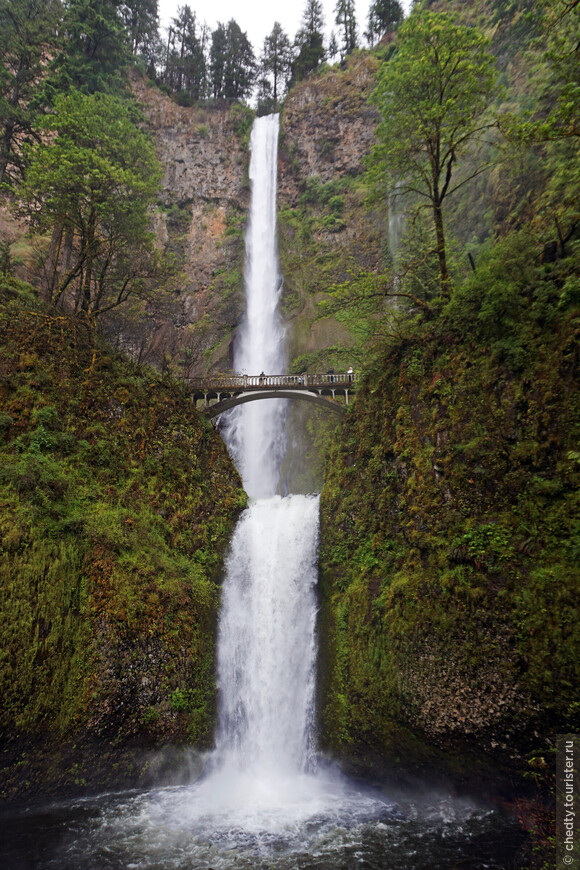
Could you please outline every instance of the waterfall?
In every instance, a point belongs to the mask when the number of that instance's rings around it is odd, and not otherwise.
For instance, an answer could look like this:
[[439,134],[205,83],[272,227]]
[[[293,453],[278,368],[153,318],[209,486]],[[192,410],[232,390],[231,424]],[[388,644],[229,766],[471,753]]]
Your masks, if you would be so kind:
[[[235,343],[234,369],[241,374],[281,374],[284,368],[283,333],[279,320],[278,305],[281,283],[277,259],[276,226],[277,152],[279,115],[273,115],[255,119],[250,142],[251,155],[250,176],[252,192],[246,239],[246,258],[245,275],[246,309],[245,317]],[[231,411],[222,425],[222,433],[240,471],[247,493],[253,498],[268,497],[276,492],[280,463],[285,448],[284,427],[285,402],[281,399],[265,402],[255,402]]]
[[224,588],[218,650],[219,662],[220,716],[217,747],[231,765],[239,769],[288,773],[303,771],[309,762],[314,676],[314,642],[316,557],[318,499],[300,496],[276,497],[255,502],[242,518],[234,535]]
[[[269,848],[274,844],[303,849],[311,823],[315,830],[332,829],[338,822],[351,826],[368,817],[384,817],[392,811],[384,800],[362,794],[332,767],[318,759],[313,746],[316,648],[315,644],[317,557],[319,496],[277,495],[280,463],[284,453],[285,400],[268,399],[241,405],[222,415],[221,432],[241,473],[251,503],[238,522],[227,558],[219,625],[217,662],[219,701],[216,744],[203,777],[188,794],[186,806],[180,794],[160,807],[164,819],[174,819],[229,849],[245,844]],[[276,238],[276,200],[278,115],[257,118],[252,127],[250,173],[252,192],[246,239],[246,312],[235,347],[234,364],[238,373],[274,375],[283,371],[283,333],[278,310],[281,282],[278,270]]]
[[390,195],[388,199],[388,239],[389,249],[393,262],[396,260],[399,249],[400,242],[405,226],[405,217],[400,205],[398,190],[394,195]]
[[[364,819],[390,817],[391,808],[384,799],[361,793],[334,768],[317,757],[313,743],[314,728],[316,595],[319,497],[277,494],[280,464],[284,451],[285,400],[268,399],[241,405],[222,415],[221,432],[241,473],[251,503],[238,522],[227,559],[218,634],[217,668],[219,699],[216,744],[203,776],[187,793],[187,802],[179,792],[164,799],[152,813],[158,827],[178,823],[228,850],[247,846],[256,849],[303,848],[312,831],[333,830],[337,824],[354,826]],[[276,242],[276,198],[278,115],[257,118],[252,127],[250,173],[252,192],[246,239],[246,313],[235,347],[234,366],[239,373],[274,375],[283,371],[283,333],[278,310],[281,283],[278,270]]]
[[[276,493],[284,445],[284,399],[245,404],[231,411],[222,430],[253,502],[238,523],[227,564],[218,640],[218,683],[220,700],[216,761],[222,768],[277,776],[305,771],[310,757],[314,680],[316,603],[315,599],[318,498],[301,496],[281,498]],[[257,118],[252,128],[250,173],[252,196],[246,239],[246,314],[236,346],[234,364],[237,372],[251,374],[283,372],[283,331],[279,322],[278,303],[281,284],[277,262],[276,235],[276,202],[278,115]]]
[[[218,640],[219,717],[215,750],[208,756],[204,774],[185,786],[170,786],[74,799],[70,803],[30,809],[2,827],[9,846],[0,855],[4,866],[49,867],[55,870],[92,870],[103,867],[130,867],[139,870],[301,870],[363,867],[396,869],[462,866],[496,868],[508,866],[483,850],[512,829],[487,807],[480,808],[469,799],[439,791],[418,789],[414,778],[408,795],[398,796],[403,814],[381,790],[350,781],[332,764],[316,758],[312,747],[316,608],[315,594],[318,511],[317,496],[277,496],[279,463],[283,453],[284,401],[264,400],[242,406],[230,412],[222,428],[252,501],[237,525],[226,566]],[[252,206],[247,235],[247,312],[236,350],[236,366],[252,374],[282,372],[282,332],[276,311],[280,286],[276,257],[275,222],[277,116],[256,120],[251,139]],[[30,859],[19,861],[10,837],[18,845]]]

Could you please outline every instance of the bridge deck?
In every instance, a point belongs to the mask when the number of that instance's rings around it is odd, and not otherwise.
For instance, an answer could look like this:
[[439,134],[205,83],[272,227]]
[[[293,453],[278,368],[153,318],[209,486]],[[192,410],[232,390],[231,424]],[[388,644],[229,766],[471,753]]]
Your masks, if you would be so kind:
[[220,375],[202,378],[189,378],[189,384],[193,392],[203,395],[212,392],[220,393],[241,391],[270,390],[278,388],[304,390],[336,389],[341,387],[350,389],[357,379],[357,375],[355,372],[339,373],[288,375]]

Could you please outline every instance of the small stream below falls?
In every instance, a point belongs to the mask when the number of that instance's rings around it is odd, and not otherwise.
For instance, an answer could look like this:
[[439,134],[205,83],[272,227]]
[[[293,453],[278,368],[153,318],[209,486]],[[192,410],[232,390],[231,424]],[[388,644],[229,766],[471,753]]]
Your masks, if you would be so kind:
[[[285,447],[285,401],[269,400],[242,405],[222,416],[221,432],[241,473],[251,502],[235,529],[226,567],[219,626],[217,665],[219,711],[215,747],[206,759],[202,776],[189,784],[74,799],[3,815],[0,866],[10,870],[273,870],[374,868],[381,870],[450,870],[459,868],[507,870],[522,840],[516,820],[498,806],[433,787],[398,788],[354,782],[317,752],[315,722],[318,514],[317,495],[278,496],[279,470]],[[270,116],[254,122],[251,144],[252,199],[246,241],[246,317],[236,341],[234,369],[250,374],[283,372],[283,330],[278,319],[279,278],[276,251],[276,189],[278,116]]]

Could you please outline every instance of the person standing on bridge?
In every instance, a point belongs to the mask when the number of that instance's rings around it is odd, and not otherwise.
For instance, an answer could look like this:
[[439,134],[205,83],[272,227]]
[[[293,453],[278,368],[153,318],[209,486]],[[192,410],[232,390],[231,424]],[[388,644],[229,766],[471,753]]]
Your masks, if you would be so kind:
[[259,376],[259,384],[260,386],[264,385],[264,382],[265,374],[263,370]]
[[353,370],[352,366],[347,370],[349,384],[350,383],[352,382],[353,373]]

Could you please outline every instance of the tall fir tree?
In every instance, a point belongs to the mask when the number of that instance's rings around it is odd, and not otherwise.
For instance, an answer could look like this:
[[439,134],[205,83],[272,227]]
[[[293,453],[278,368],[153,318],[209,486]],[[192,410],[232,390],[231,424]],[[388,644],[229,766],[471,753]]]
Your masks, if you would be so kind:
[[256,62],[253,50],[247,34],[243,32],[237,23],[232,18],[226,27],[220,23],[212,34],[212,42],[210,52],[210,65],[211,85],[214,99],[244,100],[249,96],[254,86],[254,77],[256,69]]
[[127,89],[122,73],[131,58],[128,36],[118,6],[110,0],[68,0],[63,17],[62,30],[59,41],[60,49],[52,64],[52,72],[47,81],[46,100],[52,103],[57,95],[75,89],[88,95],[97,92],[120,93]]
[[0,0],[0,90],[0,184],[17,182],[22,170],[21,148],[34,134],[34,107],[46,70],[46,62],[51,53],[55,53],[59,19],[62,11],[59,0]]
[[279,22],[275,22],[272,31],[264,40],[263,50],[260,61],[260,68],[263,76],[270,84],[273,103],[275,107],[285,91],[290,77],[293,56],[289,39]]
[[335,7],[335,23],[339,26],[342,39],[341,46],[341,57],[343,58],[352,52],[357,44],[357,27],[354,0],[338,0]]
[[154,49],[159,37],[159,25],[158,0],[123,0],[120,6],[120,11],[128,36],[130,49],[133,55],[141,55],[148,59],[152,56]]
[[323,43],[323,32],[324,24],[322,3],[318,0],[307,0],[302,19],[302,26],[295,38],[295,47],[296,55],[293,66],[292,77],[294,81],[298,81],[318,66],[325,58],[325,51]]
[[404,12],[401,3],[397,0],[374,0],[369,9],[368,16],[368,28],[365,35],[371,47],[377,41],[387,35],[392,34],[403,20],[404,16]]
[[170,32],[165,73],[165,82],[175,91],[180,92],[195,100],[203,99],[206,95],[207,83],[207,67],[204,48],[204,28],[199,28],[194,11],[187,5],[178,8],[177,17],[173,18]]

